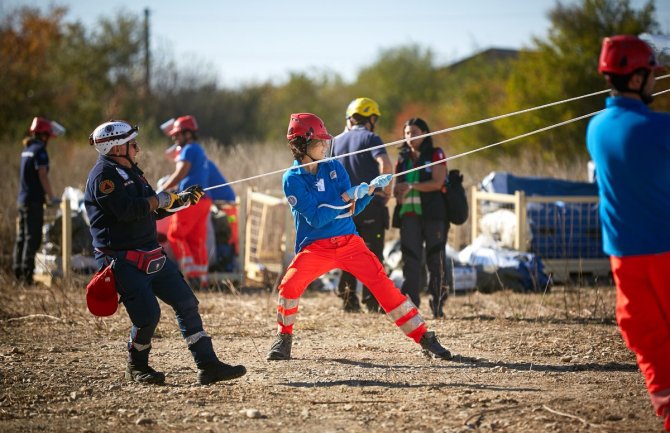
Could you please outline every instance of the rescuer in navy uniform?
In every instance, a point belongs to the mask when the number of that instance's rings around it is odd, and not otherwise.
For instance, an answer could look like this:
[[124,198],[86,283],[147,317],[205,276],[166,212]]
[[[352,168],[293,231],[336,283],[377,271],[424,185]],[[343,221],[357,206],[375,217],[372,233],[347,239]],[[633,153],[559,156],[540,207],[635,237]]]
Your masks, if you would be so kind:
[[49,157],[46,149],[50,139],[63,134],[66,130],[60,124],[42,117],[35,117],[28,131],[28,135],[23,143],[24,147],[21,153],[19,193],[17,200],[18,215],[16,240],[13,256],[13,269],[16,279],[20,282],[32,285],[35,266],[35,256],[41,244],[45,202],[52,207],[61,202],[59,197],[55,195],[48,176],[49,168]]
[[101,154],[88,176],[85,194],[85,204],[98,263],[101,268],[112,262],[116,288],[132,322],[128,350],[128,362],[125,375],[128,380],[143,383],[164,384],[165,373],[155,371],[148,363],[152,337],[160,317],[159,298],[174,309],[179,327],[198,368],[198,381],[202,385],[243,376],[246,372],[244,365],[231,366],[220,361],[215,354],[210,336],[204,331],[197,299],[174,263],[166,258],[157,240],[156,220],[187,204],[195,204],[205,194],[200,186],[194,185],[178,194],[165,191],[157,194],[149,184],[136,164],[135,159],[140,149],[137,143],[138,127],[123,121],[110,121],[97,126],[88,141]]

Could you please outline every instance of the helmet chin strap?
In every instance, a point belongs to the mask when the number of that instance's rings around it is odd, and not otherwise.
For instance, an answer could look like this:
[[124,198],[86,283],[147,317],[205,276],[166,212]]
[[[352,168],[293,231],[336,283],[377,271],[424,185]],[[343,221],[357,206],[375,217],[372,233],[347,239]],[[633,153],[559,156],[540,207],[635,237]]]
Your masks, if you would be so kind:
[[649,78],[650,74],[651,73],[647,71],[644,75],[644,78],[641,84],[640,88],[638,92],[643,103],[647,105],[652,104],[650,103],[654,101],[654,96],[650,94],[645,94],[643,93]]
[[125,148],[126,151],[124,155],[122,155],[120,156],[124,158],[132,165],[130,166],[135,166],[138,164],[130,158],[129,151],[130,143],[126,141]]

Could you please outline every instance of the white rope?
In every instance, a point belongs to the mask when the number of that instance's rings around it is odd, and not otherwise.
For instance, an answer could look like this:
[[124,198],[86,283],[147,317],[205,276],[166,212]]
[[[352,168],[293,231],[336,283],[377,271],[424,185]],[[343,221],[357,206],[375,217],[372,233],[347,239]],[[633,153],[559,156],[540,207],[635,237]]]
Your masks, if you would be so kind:
[[318,206],[319,207],[325,207],[335,209],[345,209],[351,207],[352,203],[350,203],[340,206],[332,205],[327,203],[323,203]]
[[[335,206],[334,204],[322,203],[318,206],[316,207],[328,207],[332,209],[346,209],[351,207],[354,203],[353,201],[341,206]],[[346,213],[340,214],[334,218],[337,220],[344,218],[348,218],[354,214],[353,208],[351,211]]]
[[[418,139],[446,133],[518,115],[550,107],[577,100],[610,92],[610,89],[599,91],[550,103],[505,114],[463,124],[413,137],[414,140]],[[276,174],[282,173],[291,169],[302,168],[320,163],[374,150],[400,144],[407,140],[401,139],[392,142],[386,143],[380,145],[314,161],[253,176],[232,181],[218,185],[208,187],[203,189],[206,191],[230,185],[244,182]],[[595,115],[603,109],[590,114],[576,118],[534,131],[480,148],[476,149],[426,165],[412,169],[415,170],[474,153],[511,141],[541,132]],[[670,73],[662,76],[656,77],[656,80],[660,80],[670,77]],[[654,96],[662,94],[668,90],[655,93]],[[394,177],[401,174],[397,173]]]
[[[346,209],[352,206],[354,202],[352,201],[342,206],[340,206],[332,205],[327,203],[323,203],[317,206],[320,207],[318,208],[325,207],[335,209]],[[336,219],[340,219],[349,217],[353,215],[353,209],[352,211],[345,213],[339,215],[334,218]]]

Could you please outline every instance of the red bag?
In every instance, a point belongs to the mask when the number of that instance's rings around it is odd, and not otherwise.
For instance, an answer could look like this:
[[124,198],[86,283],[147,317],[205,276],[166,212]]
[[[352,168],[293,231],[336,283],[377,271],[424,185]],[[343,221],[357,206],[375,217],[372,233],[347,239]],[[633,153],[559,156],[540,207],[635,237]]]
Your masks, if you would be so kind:
[[86,298],[88,309],[93,315],[100,317],[105,317],[113,315],[117,311],[119,298],[117,292],[115,279],[112,268],[114,261],[107,266],[96,273],[86,287]]
[[130,250],[126,252],[125,259],[136,265],[138,269],[148,274],[152,274],[160,271],[163,267],[166,261],[166,257],[161,247],[160,247],[150,251],[136,250]]

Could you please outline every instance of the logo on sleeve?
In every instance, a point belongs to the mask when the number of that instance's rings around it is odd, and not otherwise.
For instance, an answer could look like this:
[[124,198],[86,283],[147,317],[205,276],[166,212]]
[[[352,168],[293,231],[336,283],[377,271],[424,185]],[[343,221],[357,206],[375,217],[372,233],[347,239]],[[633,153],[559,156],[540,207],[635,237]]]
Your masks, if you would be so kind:
[[114,191],[115,187],[115,186],[114,182],[108,179],[104,180],[102,180],[99,185],[99,190],[104,194],[108,194]]
[[291,207],[295,207],[298,201],[296,197],[293,195],[291,195],[287,197],[287,200],[289,204]]
[[337,178],[337,174],[335,170],[332,170],[329,175],[330,175],[330,179],[335,179]]

